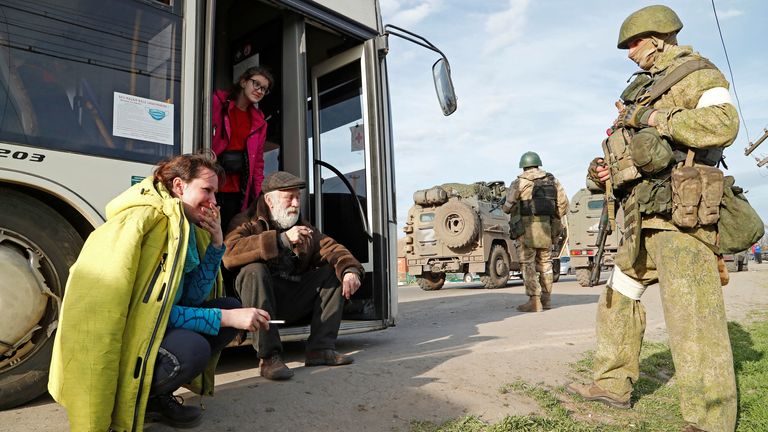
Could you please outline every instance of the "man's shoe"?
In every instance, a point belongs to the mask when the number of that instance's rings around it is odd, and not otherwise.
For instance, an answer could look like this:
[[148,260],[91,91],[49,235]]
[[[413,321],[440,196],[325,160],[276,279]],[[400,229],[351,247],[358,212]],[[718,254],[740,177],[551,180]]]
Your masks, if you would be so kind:
[[287,380],[294,376],[294,372],[287,367],[279,354],[273,354],[272,356],[261,359],[260,370],[261,377],[271,380]]
[[309,367],[314,366],[320,366],[324,365],[329,366],[337,366],[350,364],[355,360],[350,356],[341,354],[336,351],[328,348],[327,350],[309,351],[306,354],[305,366]]
[[539,312],[543,311],[542,303],[539,296],[530,296],[528,302],[524,304],[517,306],[517,310],[521,312]]
[[551,293],[546,293],[542,292],[540,299],[541,304],[543,309],[547,310],[551,309]]
[[145,417],[148,421],[158,421],[177,428],[189,428],[197,426],[201,422],[202,414],[201,408],[196,406],[184,406],[182,397],[167,394],[161,395],[150,395],[147,405]]
[[624,400],[611,393],[604,390],[595,384],[589,384],[571,383],[566,386],[566,391],[571,394],[580,396],[587,400],[600,402],[615,408],[624,409],[628,409],[631,407],[629,398]]

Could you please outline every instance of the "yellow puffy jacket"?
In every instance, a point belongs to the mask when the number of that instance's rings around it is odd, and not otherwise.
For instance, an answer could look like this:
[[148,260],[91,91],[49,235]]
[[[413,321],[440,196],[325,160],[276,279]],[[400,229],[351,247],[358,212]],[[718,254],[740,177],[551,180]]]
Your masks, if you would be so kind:
[[[51,364],[48,388],[54,399],[66,408],[72,431],[139,431],[143,429],[144,414],[151,384],[156,356],[165,331],[172,304],[181,279],[189,235],[190,225],[185,218],[181,201],[172,197],[162,185],[148,178],[118,196],[107,205],[107,222],[91,233],[70,272],[61,309]],[[201,394],[212,394],[216,356],[211,362],[203,377],[198,377],[193,390]],[[210,240],[208,233],[196,227],[198,249],[203,255]],[[222,291],[221,274],[211,296],[220,296]]]

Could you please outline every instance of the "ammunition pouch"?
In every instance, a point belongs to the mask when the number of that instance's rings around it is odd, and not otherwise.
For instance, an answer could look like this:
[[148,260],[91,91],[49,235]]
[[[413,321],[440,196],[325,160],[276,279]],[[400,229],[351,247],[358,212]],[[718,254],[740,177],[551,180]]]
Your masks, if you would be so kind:
[[672,190],[668,175],[666,177],[658,179],[644,179],[634,187],[634,192],[639,210],[640,214],[651,215],[656,214],[669,217],[672,207]]
[[630,130],[625,128],[621,128],[614,131],[607,139],[603,141],[603,147],[606,158],[607,165],[610,170],[610,176],[612,183],[614,189],[620,190],[625,188],[633,181],[639,179],[641,175],[635,163],[631,153],[629,144],[632,138]]
[[672,192],[672,223],[681,228],[693,228],[699,225],[703,226],[717,223],[719,216],[719,210],[723,195],[723,172],[716,168],[707,166],[682,166],[672,170],[671,180]]
[[647,175],[657,173],[665,169],[673,162],[674,158],[673,152],[671,147],[667,140],[663,139],[655,128],[650,127],[639,130],[631,139],[629,147],[630,153],[635,165],[642,173]]

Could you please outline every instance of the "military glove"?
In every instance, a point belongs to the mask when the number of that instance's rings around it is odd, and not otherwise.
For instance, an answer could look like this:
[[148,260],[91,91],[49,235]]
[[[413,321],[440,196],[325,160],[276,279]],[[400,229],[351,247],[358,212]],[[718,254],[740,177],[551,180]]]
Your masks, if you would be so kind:
[[599,184],[602,183],[600,179],[597,171],[597,167],[606,165],[602,157],[595,157],[590,163],[588,170],[588,178]]
[[655,109],[644,106],[631,104],[627,106],[622,110],[620,112],[617,121],[617,125],[624,127],[641,128],[650,127],[648,121]]

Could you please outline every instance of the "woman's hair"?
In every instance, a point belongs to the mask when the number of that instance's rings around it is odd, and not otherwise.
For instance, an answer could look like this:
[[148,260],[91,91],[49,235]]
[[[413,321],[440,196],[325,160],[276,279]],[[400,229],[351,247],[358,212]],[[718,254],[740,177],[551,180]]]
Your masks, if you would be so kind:
[[209,152],[204,153],[190,154],[176,156],[163,161],[158,164],[153,173],[155,181],[161,182],[172,195],[172,187],[173,179],[177,177],[188,183],[197,178],[201,175],[201,171],[205,168],[209,169],[217,175],[220,182],[223,182],[225,173],[222,167],[217,163],[215,157]]
[[246,70],[240,76],[232,85],[229,91],[229,99],[234,100],[236,99],[239,92],[243,90],[240,86],[240,81],[249,79],[255,75],[260,75],[268,80],[270,90],[274,84],[274,78],[268,67],[260,65],[251,67]]

